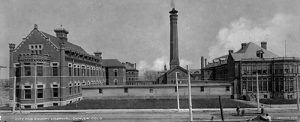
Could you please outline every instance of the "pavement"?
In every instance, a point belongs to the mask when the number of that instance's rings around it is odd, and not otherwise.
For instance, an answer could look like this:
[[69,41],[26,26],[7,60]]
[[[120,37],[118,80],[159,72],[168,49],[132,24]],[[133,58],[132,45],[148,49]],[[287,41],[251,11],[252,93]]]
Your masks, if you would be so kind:
[[[167,122],[172,121],[185,122],[189,120],[189,109],[180,109],[180,112],[176,109],[89,109],[87,110],[30,110],[16,111],[16,113],[11,113],[11,111],[0,111],[0,114],[2,121],[5,120],[8,122],[29,122],[33,121],[52,122],[58,121],[69,122],[79,121],[90,122],[105,121],[112,122],[116,121],[129,122],[135,121],[156,122]],[[300,120],[300,112],[295,109],[269,108],[264,109],[272,116],[273,120],[286,120],[295,121]],[[227,108],[223,109],[224,117],[225,121],[245,121],[254,118],[259,115],[256,108],[243,108],[246,112],[244,116],[237,116],[234,108]],[[215,108],[213,109],[193,109],[193,121],[221,121],[220,109]]]

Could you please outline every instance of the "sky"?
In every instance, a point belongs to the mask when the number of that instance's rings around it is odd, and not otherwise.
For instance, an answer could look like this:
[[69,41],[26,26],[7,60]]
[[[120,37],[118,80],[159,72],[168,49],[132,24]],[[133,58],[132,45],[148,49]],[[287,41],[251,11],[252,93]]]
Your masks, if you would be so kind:
[[[118,59],[123,62],[128,62],[137,63],[138,70],[162,70],[165,64],[169,65],[170,35],[169,11],[171,10],[171,0],[0,0],[0,37],[0,65],[9,67],[9,52],[8,43],[20,44],[23,38],[27,36],[33,28],[34,24],[38,25],[39,30],[50,34],[55,35],[53,30],[61,25],[69,31],[68,40],[73,43],[79,45],[91,54],[96,51],[101,51],[103,59]],[[230,49],[237,51],[243,42],[253,42],[259,45],[261,41],[267,41],[268,49],[280,56],[300,57],[300,0],[174,0],[174,6],[179,11],[178,19],[179,56],[181,65],[185,67],[187,65],[194,69],[200,68],[200,59],[202,55],[209,60],[227,54]],[[0,78],[8,78],[7,69],[2,69],[0,73]]]

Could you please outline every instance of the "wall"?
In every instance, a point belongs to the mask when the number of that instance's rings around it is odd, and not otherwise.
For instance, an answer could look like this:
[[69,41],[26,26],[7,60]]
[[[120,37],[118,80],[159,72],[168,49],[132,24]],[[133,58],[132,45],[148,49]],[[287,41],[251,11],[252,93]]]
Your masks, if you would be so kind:
[[[103,87],[85,88],[83,88],[82,94],[84,99],[121,99],[126,98],[124,99],[139,98],[141,99],[146,98],[176,98],[176,85],[163,85],[165,86],[159,85],[149,85],[145,86],[127,86],[111,87],[107,86]],[[195,85],[197,86],[192,86],[192,96],[195,98],[212,97],[216,97],[221,96],[230,98],[232,89],[230,85],[213,85],[205,86]],[[188,88],[185,84],[185,86],[181,85],[179,88],[179,93],[181,97],[188,97]],[[231,89],[228,91],[226,91],[226,86],[227,86]],[[201,87],[204,87],[204,91],[200,91]],[[99,93],[99,89],[102,89],[102,93]],[[125,93],[125,89],[129,89],[127,93]]]

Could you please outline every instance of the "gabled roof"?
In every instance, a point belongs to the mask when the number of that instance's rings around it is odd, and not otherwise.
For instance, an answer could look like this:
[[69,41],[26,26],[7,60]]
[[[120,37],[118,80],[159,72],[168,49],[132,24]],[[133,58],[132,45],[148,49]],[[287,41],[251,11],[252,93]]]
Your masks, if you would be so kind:
[[263,48],[257,45],[252,42],[249,42],[242,50],[242,48],[236,52],[231,54],[233,55],[232,56],[235,61],[238,61],[242,59],[257,58],[260,58],[258,57],[257,57],[256,52],[259,51],[263,51],[263,58],[270,58],[279,57],[279,56],[270,51]]
[[102,65],[103,63],[103,66],[108,67],[118,67],[125,68],[125,66],[117,59],[105,59],[101,60],[103,61]]
[[[274,53],[259,46],[252,42],[248,42],[250,43],[247,43],[245,47],[238,50],[238,51],[231,54],[234,60],[237,61],[242,60],[240,59],[253,58],[260,58],[258,57],[257,57],[256,52],[260,50],[264,52],[264,53],[263,57],[266,58],[271,58],[278,57],[278,55],[274,54]],[[218,60],[224,58],[227,60],[228,56],[229,55],[225,55],[214,59],[212,60]]]
[[[64,41],[65,48],[68,50],[71,50],[75,52],[80,52],[78,53],[89,55],[84,49],[79,46],[67,41]],[[56,37],[44,32],[40,31],[40,32],[50,39],[51,42],[58,47],[61,46],[59,45],[62,40]]]

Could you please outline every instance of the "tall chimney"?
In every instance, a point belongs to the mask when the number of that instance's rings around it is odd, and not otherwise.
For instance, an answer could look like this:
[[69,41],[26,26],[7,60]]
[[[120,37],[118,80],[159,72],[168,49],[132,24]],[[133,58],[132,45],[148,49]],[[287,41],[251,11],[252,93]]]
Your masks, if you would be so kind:
[[205,68],[207,65],[207,59],[205,57]]
[[58,28],[54,29],[55,34],[56,32],[56,37],[61,39],[63,41],[67,41],[68,40],[67,35],[69,32],[65,29],[62,27],[62,24],[60,28]]
[[263,41],[262,43],[261,41],[261,48],[265,49],[266,51],[267,49],[267,42]]
[[174,8],[169,12],[170,14],[170,43],[170,69],[175,68],[173,67],[179,66],[180,62],[179,64],[178,48],[178,37],[177,24],[178,14],[177,16],[178,11]]
[[247,44],[248,43],[242,43],[241,46],[242,49],[246,49],[245,48]]
[[201,56],[201,69],[205,68],[204,67],[204,58],[205,57]]

